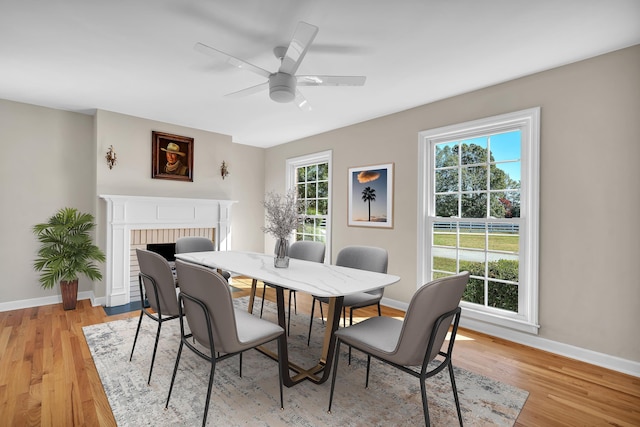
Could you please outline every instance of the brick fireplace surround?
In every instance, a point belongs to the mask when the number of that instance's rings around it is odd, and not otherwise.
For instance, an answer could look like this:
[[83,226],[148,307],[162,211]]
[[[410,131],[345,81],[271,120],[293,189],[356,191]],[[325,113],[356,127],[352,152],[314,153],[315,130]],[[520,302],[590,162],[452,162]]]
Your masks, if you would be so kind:
[[[109,307],[126,304],[131,301],[131,283],[138,283],[131,279],[131,270],[136,268],[136,262],[131,259],[131,248],[140,242],[135,241],[137,235],[172,236],[169,240],[175,241],[176,236],[185,235],[201,235],[203,229],[211,230],[211,237],[217,250],[227,250],[231,248],[231,207],[236,201],[223,200],[108,195],[99,196],[106,202],[106,269],[105,273],[106,295],[103,304]],[[159,240],[166,240],[163,236]]]

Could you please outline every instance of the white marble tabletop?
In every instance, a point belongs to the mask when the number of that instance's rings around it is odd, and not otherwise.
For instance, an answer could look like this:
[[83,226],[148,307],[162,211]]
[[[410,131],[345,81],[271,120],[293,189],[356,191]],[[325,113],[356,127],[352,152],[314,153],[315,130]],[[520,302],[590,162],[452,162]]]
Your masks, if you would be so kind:
[[400,280],[398,276],[295,259],[291,258],[288,268],[274,268],[274,256],[252,252],[236,251],[213,251],[209,252],[197,252],[176,254],[175,258],[213,268],[217,268],[298,291],[322,297],[333,297],[368,291],[388,286]]

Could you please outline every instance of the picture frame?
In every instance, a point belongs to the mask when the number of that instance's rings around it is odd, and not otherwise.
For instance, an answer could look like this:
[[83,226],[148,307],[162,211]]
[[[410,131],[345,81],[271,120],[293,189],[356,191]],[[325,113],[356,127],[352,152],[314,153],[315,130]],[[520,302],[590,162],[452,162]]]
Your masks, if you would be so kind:
[[152,131],[152,179],[163,179],[193,182],[194,138],[170,134],[162,132]]
[[393,185],[394,163],[387,163],[378,165],[354,167],[348,169],[348,226],[380,228],[393,228]]

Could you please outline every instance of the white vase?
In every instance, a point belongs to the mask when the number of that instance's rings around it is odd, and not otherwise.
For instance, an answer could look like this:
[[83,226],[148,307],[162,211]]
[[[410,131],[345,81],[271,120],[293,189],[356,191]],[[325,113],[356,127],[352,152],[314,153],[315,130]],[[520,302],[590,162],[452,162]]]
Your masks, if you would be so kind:
[[289,243],[288,239],[279,238],[276,242],[275,249],[274,266],[277,268],[288,268],[289,264],[289,258],[288,253],[289,247]]

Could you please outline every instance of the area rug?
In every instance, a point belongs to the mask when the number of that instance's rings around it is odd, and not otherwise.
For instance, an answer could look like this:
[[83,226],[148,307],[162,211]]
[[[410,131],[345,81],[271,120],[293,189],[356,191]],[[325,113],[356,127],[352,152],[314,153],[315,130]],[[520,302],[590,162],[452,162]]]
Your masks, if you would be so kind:
[[[239,376],[239,361],[236,356],[217,364],[207,424],[231,426],[361,426],[424,425],[418,379],[372,359],[369,388],[365,388],[366,356],[354,350],[351,365],[347,364],[346,349],[341,355],[332,411],[327,413],[330,388],[330,381],[320,385],[306,381],[284,390],[284,411],[279,407],[277,362],[254,350],[246,352],[243,357],[243,377]],[[157,324],[145,317],[131,363],[129,358],[138,319],[133,318],[84,327],[83,331],[118,426],[194,426],[202,423],[210,365],[185,347],[168,409],[164,409],[179,342],[179,321],[163,323],[151,384],[146,384]],[[470,426],[513,426],[528,396],[528,392],[459,368],[454,368],[464,423]],[[311,345],[306,347],[309,316],[292,313],[289,347],[290,359],[303,366],[313,366],[319,356],[324,329],[319,318],[314,321]],[[449,377],[446,370],[427,380],[428,402],[432,426],[452,426],[458,423]],[[266,301],[264,318],[275,321],[275,304]],[[237,306],[246,309],[248,297],[233,299]]]

